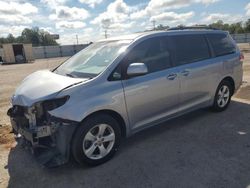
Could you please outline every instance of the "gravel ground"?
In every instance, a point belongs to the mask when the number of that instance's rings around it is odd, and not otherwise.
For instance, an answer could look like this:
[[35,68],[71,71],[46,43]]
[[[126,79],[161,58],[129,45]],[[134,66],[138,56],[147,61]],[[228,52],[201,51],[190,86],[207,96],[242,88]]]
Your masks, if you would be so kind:
[[0,187],[88,187],[199,187],[227,187],[237,188],[250,186],[250,164],[249,164],[250,152],[250,54],[246,53],[244,65],[244,83],[241,89],[234,97],[231,105],[225,112],[219,113],[213,113],[205,109],[199,110],[149,129],[139,133],[123,142],[120,150],[112,160],[100,166],[94,168],[84,167],[80,168],[73,162],[55,169],[46,169],[37,164],[32,155],[19,146],[16,145],[11,134],[9,134],[9,121],[7,116],[5,115],[9,105],[9,99],[15,88],[25,76],[36,70],[41,69],[54,67],[64,60],[60,58],[55,59],[39,60],[32,64],[20,65],[0,66],[0,149]]

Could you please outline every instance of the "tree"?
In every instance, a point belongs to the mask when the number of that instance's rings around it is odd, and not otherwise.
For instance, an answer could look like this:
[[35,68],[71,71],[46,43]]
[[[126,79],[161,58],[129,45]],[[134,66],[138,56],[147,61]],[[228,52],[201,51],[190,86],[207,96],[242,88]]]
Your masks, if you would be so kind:
[[30,43],[30,41],[33,45],[34,46],[39,46],[40,42],[39,35],[39,28],[35,27],[31,29],[27,28],[25,28],[22,32],[21,37],[22,37],[24,42],[26,43]]
[[224,29],[224,24],[222,20],[218,20],[218,21],[209,25],[210,27],[222,30]]
[[40,32],[40,39],[41,43],[39,43],[43,46],[50,45],[58,45],[57,43],[48,32],[41,30],[40,30],[39,34]]
[[246,33],[250,33],[250,19],[249,19],[245,22],[245,26],[244,30]]
[[[239,34],[240,33],[244,33],[244,29],[242,25],[242,22],[237,22],[239,23],[235,23],[230,25],[228,30],[229,30],[230,33],[234,33]],[[225,28],[224,30],[226,30]]]
[[15,37],[11,34],[9,34],[6,39],[8,43],[12,43],[15,42]]
[[154,29],[157,30],[164,30],[169,29],[169,26],[164,26],[161,24],[159,25]]
[[9,43],[32,43],[33,46],[43,46],[54,45],[58,45],[58,44],[49,33],[43,30],[41,30],[37,27],[33,27],[35,28],[26,28],[22,31],[21,36],[16,37],[16,38],[11,34],[10,34],[5,38],[0,38],[0,44]]

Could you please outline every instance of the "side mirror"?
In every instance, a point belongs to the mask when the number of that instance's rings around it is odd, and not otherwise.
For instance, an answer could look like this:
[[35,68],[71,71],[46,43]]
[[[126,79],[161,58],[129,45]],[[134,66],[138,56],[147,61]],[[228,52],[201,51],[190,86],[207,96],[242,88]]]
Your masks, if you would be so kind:
[[134,63],[130,64],[127,70],[127,75],[130,77],[144,75],[148,73],[148,69],[146,65],[143,63]]

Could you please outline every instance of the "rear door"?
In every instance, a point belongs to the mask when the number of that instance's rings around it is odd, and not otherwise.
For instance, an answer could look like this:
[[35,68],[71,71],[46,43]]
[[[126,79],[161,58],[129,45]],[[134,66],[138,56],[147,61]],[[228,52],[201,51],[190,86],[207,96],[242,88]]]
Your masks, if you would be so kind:
[[217,64],[220,64],[223,69],[220,73],[220,76],[218,80],[217,87],[220,81],[226,77],[232,77],[234,80],[235,86],[237,89],[240,85],[242,81],[242,76],[243,72],[242,67],[242,63],[240,60],[240,52],[233,40],[228,33],[224,32],[219,32],[221,33],[210,33],[206,35],[206,36],[212,47],[213,51],[214,57],[213,61],[217,62]]
[[124,71],[125,73],[129,64],[138,62],[146,64],[148,68],[148,74],[131,78],[127,78],[122,81],[129,118],[131,125],[133,126],[132,129],[138,129],[158,121],[176,112],[178,108],[180,87],[180,84],[177,73],[177,69],[172,67],[170,59],[170,55],[169,51],[167,47],[167,41],[166,37],[156,37],[147,39],[135,46],[128,54],[124,61]]
[[180,97],[180,111],[184,110],[189,109],[198,105],[205,104],[211,100],[211,88],[216,82],[218,76],[218,72],[220,68],[217,64],[212,61],[207,41],[204,35],[200,34],[182,34],[169,37],[171,49],[174,55],[174,62],[175,66],[179,68],[179,73],[181,86]]

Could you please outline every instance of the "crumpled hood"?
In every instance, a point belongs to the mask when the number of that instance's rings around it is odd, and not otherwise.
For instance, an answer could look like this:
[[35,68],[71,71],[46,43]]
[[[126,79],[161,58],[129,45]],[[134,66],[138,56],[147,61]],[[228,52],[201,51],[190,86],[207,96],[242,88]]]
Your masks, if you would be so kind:
[[43,71],[38,71],[30,75],[24,79],[20,85],[16,90],[15,93],[12,98],[12,105],[28,106],[32,106],[36,102],[54,98],[59,92],[67,87],[86,81],[88,79],[74,78],[73,78],[56,74],[48,70],[41,70]]

